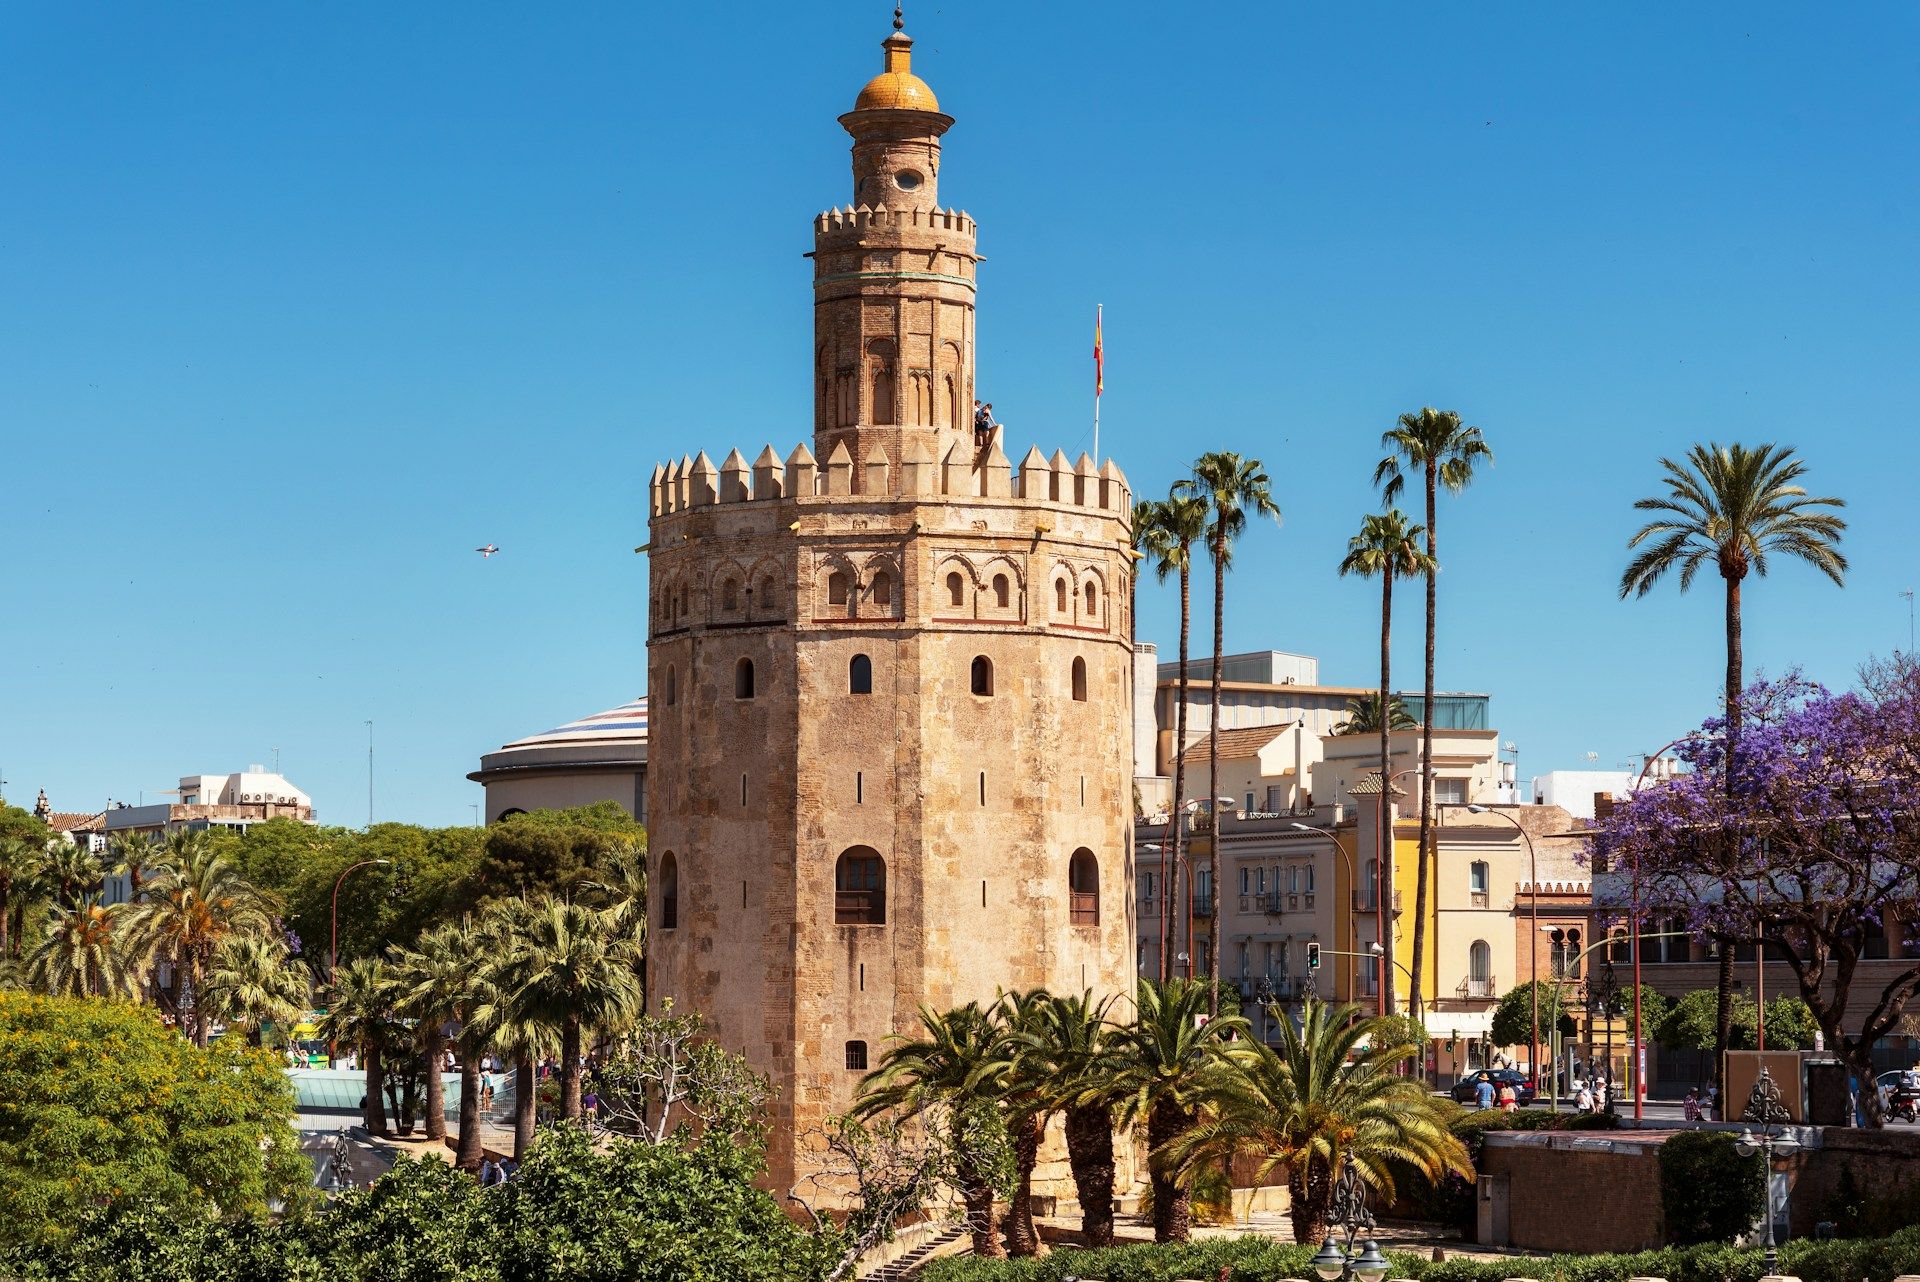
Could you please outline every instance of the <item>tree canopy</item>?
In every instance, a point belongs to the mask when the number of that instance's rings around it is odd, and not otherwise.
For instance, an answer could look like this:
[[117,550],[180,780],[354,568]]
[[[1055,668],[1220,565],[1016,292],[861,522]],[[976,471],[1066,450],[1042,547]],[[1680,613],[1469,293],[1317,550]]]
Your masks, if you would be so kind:
[[203,1051],[162,1026],[154,1011],[124,1003],[0,992],[0,1245],[17,1246],[60,1236],[91,1207],[146,1203],[178,1213],[264,1214],[272,1201],[296,1198],[311,1176],[291,1124],[294,1098],[278,1060],[252,1051],[241,1038],[228,1038]]

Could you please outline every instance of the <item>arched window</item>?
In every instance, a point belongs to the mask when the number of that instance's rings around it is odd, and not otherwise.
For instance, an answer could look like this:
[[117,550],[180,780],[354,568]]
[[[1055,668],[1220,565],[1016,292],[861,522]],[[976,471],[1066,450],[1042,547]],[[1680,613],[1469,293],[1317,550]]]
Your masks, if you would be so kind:
[[946,582],[950,605],[957,608],[964,606],[964,595],[965,583],[963,575],[957,571],[952,571],[947,575]]
[[870,594],[874,606],[891,608],[891,575],[885,571],[878,571],[871,577]]
[[667,706],[674,706],[677,701],[677,673],[674,665],[668,664],[664,676],[664,698]]
[[1491,995],[1484,989],[1491,984],[1491,952],[1489,944],[1483,940],[1475,940],[1469,947],[1470,980],[1484,990],[1471,995],[1480,996]]
[[1071,666],[1071,698],[1076,701],[1086,701],[1088,697],[1087,686],[1087,670],[1084,658],[1074,657]]
[[1077,926],[1097,925],[1099,921],[1099,874],[1097,860],[1090,850],[1082,848],[1074,851],[1070,859],[1068,874],[1069,881],[1070,923]]
[[868,343],[871,397],[869,421],[877,425],[890,425],[896,423],[895,400],[894,344],[888,339],[875,339]]
[[829,574],[827,581],[827,597],[829,605],[844,605],[848,598],[848,578],[843,572],[836,570]]
[[994,693],[993,684],[993,669],[991,660],[985,655],[974,657],[971,667],[971,691],[974,695],[990,696]]
[[737,610],[739,603],[739,585],[734,579],[729,578],[723,583],[722,594],[722,609],[730,612]]
[[1090,619],[1097,618],[1098,608],[1098,588],[1094,582],[1088,581],[1084,586],[1085,615]]
[[857,695],[871,694],[872,689],[872,666],[870,658],[864,654],[855,654],[849,662],[849,693]]
[[1003,574],[997,574],[993,577],[992,584],[996,606],[1001,609],[1009,609],[1010,601],[1010,584],[1007,576]]
[[868,1069],[868,1048],[865,1040],[850,1040],[845,1043],[845,1066],[847,1070],[863,1072]]
[[661,899],[660,925],[663,930],[677,929],[678,882],[677,877],[677,862],[673,853],[669,852],[662,856],[659,875]]
[[753,661],[744,657],[737,662],[735,672],[735,698],[742,700],[752,700],[755,696],[755,675]]
[[776,608],[776,595],[774,579],[770,576],[763,576],[760,586],[760,594],[759,599],[762,610],[771,611]]
[[837,924],[885,924],[885,866],[880,854],[868,847],[855,846],[840,855],[836,868],[835,920]]
[[1068,612],[1068,585],[1065,579],[1057,579],[1055,583],[1055,605],[1056,613],[1064,615]]

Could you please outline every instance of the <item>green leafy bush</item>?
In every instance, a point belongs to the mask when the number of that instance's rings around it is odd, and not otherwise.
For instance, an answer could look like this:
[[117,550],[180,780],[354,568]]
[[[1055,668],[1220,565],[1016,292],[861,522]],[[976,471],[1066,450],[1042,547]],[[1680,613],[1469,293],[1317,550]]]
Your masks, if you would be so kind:
[[[921,1274],[926,1282],[1060,1282],[1069,1277],[1115,1282],[1168,1282],[1188,1278],[1217,1278],[1224,1267],[1231,1282],[1273,1282],[1310,1277],[1311,1248],[1251,1237],[1205,1241],[1181,1246],[1131,1246],[1099,1251],[1060,1250],[1039,1261],[984,1261],[966,1257],[935,1261]],[[1388,1276],[1424,1282],[1501,1282],[1520,1275],[1544,1282],[1624,1282],[1633,1277],[1657,1277],[1672,1282],[1757,1282],[1764,1272],[1762,1251],[1713,1243],[1618,1255],[1580,1255],[1482,1260],[1459,1257],[1436,1263],[1419,1256],[1388,1252],[1393,1267]],[[1780,1271],[1808,1282],[1889,1282],[1904,1274],[1920,1273],[1920,1225],[1882,1239],[1792,1242],[1782,1249]]]
[[1726,1132],[1686,1131],[1669,1138],[1659,1149],[1662,1201],[1669,1241],[1681,1244],[1729,1241],[1748,1231],[1761,1214],[1765,1183],[1760,1161],[1738,1154],[1734,1135]]

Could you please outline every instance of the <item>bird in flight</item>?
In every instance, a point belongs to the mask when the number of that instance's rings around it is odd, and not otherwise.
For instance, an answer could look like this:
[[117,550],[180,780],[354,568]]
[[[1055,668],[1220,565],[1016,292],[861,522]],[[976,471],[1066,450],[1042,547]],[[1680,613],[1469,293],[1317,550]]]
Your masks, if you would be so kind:
[[495,545],[490,543],[484,546],[474,549],[477,552],[482,555],[483,559],[489,558],[501,550]]

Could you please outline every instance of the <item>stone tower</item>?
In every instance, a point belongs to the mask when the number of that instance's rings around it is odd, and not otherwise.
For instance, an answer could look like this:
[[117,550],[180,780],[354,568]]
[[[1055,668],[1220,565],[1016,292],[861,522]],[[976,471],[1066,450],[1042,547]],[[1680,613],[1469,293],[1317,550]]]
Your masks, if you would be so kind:
[[806,1170],[809,1131],[849,1105],[864,1069],[878,1064],[889,1036],[918,1028],[917,1008],[992,1000],[1002,987],[1130,995],[1134,965],[1131,827],[1130,491],[1115,464],[1029,449],[1016,470],[995,430],[974,430],[975,223],[937,201],[941,138],[952,122],[910,67],[911,39],[897,31],[883,42],[885,65],[839,121],[853,138],[854,201],[814,219],[815,446],[712,461],[706,452],[654,470],[650,488],[650,1002],[704,1012],[721,1042],[746,1054],[778,1087],[769,1184],[782,1191]]

